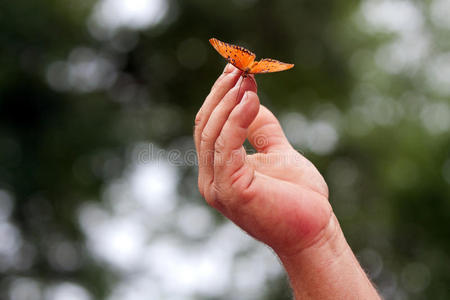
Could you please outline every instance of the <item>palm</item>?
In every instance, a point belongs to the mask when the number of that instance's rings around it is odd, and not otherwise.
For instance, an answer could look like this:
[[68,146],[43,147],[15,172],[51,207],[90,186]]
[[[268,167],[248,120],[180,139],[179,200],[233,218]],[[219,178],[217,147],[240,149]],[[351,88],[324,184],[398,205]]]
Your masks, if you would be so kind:
[[[256,238],[276,249],[282,251],[297,251],[299,247],[307,247],[328,223],[331,212],[330,206],[327,199],[328,193],[327,187],[322,177],[315,167],[305,158],[295,150],[291,149],[283,152],[267,153],[259,153],[247,156],[246,164],[254,171],[253,189],[257,192],[251,194],[253,199],[247,199],[253,213],[249,215],[246,210],[238,209],[246,218],[237,213],[234,217],[236,223]],[[235,191],[234,195],[239,195],[241,191]],[[303,243],[298,244],[299,238]]]

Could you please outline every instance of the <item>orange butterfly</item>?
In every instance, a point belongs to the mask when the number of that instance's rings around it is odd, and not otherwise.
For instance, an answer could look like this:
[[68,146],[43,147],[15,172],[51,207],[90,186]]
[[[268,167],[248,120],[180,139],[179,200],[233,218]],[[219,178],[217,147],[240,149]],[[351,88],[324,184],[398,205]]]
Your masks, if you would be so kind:
[[291,64],[281,62],[270,58],[262,59],[259,61],[255,61],[256,55],[250,51],[242,47],[234,45],[219,41],[215,37],[208,40],[218,53],[222,56],[230,63],[236,67],[244,72],[244,77],[248,74],[268,73],[273,72],[277,72],[287,70],[295,66]]

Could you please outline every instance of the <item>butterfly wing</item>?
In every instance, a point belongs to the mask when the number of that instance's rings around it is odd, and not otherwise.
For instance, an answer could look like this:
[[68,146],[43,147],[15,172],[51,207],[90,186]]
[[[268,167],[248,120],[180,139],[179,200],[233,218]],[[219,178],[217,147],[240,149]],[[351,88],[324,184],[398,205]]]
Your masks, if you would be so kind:
[[250,51],[242,47],[222,42],[212,37],[209,41],[216,51],[222,56],[230,63],[236,67],[243,71],[248,71],[250,66],[252,65],[256,56]]
[[281,62],[277,60],[267,58],[259,61],[255,62],[248,72],[248,73],[252,74],[261,73],[266,73],[277,72],[287,70],[295,66],[293,65],[295,64],[290,64]]

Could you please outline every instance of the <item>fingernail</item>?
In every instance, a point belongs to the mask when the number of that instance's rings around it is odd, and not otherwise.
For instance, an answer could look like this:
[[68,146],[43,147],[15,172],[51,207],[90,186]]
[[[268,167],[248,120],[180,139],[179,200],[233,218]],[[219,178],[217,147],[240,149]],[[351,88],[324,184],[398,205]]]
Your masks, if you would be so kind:
[[236,74],[241,73],[241,70],[235,67],[233,72],[231,73]]
[[227,64],[224,69],[223,73],[232,73],[234,69],[235,69],[233,65],[229,64]]

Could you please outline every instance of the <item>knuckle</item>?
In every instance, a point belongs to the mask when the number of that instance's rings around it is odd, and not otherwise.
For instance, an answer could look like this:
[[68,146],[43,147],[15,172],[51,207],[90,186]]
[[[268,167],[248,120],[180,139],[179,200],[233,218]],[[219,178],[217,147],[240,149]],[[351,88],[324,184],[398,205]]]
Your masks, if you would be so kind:
[[225,143],[224,139],[222,135],[218,135],[220,136],[216,139],[214,147],[216,152],[218,153],[222,153],[224,151],[225,147]]
[[215,202],[214,198],[210,197],[205,197],[205,199],[206,203],[212,207],[215,207],[216,205],[216,200]]
[[199,175],[198,182],[198,187],[199,191],[203,198],[204,197],[205,197],[203,186],[203,181],[200,177]]
[[214,156],[214,164],[215,168],[222,168],[226,166],[226,165],[225,161],[221,152],[216,150],[216,152]]
[[253,183],[254,179],[254,171],[250,172],[247,170],[242,170],[242,172],[238,172],[236,175],[235,182],[234,180],[233,187],[234,189],[237,193],[237,197],[242,200],[241,201],[242,204],[247,203],[256,197],[258,192]]
[[226,198],[223,188],[221,185],[215,182],[211,184],[211,188],[209,194],[210,200],[211,198],[211,203],[210,205],[220,210],[223,210],[224,206],[223,200]]
[[239,190],[239,195],[238,195],[241,200],[241,202],[242,204],[250,202],[253,199],[257,196],[257,191],[251,186],[244,188]]
[[213,198],[217,198],[217,196],[221,194],[222,189],[215,181],[212,185],[211,192],[211,196],[213,196]]
[[204,131],[201,134],[201,139],[200,137],[201,143],[208,143],[210,140],[210,136],[208,132]]
[[196,127],[200,127],[199,126],[201,123],[203,119],[202,115],[202,111],[200,110],[197,114],[195,118],[194,124]]
[[329,196],[329,190],[328,185],[324,182],[326,181],[323,181],[322,190],[322,192],[326,199],[327,198],[328,200]]
[[212,184],[209,184],[209,188],[206,189],[205,194],[205,199],[207,203],[211,206],[216,208],[217,206],[219,191],[214,183],[210,183]]

